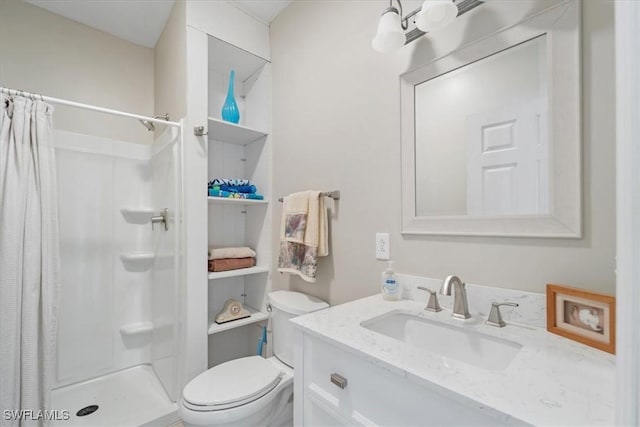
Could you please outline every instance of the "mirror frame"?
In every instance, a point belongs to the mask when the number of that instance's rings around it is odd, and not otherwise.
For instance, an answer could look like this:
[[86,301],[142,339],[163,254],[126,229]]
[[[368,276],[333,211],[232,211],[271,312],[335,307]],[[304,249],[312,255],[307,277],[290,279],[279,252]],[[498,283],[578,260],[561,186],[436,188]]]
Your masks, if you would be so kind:
[[[402,234],[485,236],[565,238],[582,238],[582,164],[581,141],[582,135],[581,100],[581,9],[579,0],[570,0],[545,10],[514,25],[494,33],[400,76],[401,112],[402,202]],[[550,152],[550,214],[489,217],[452,216],[416,216],[415,149],[415,86],[426,81],[544,34],[547,34],[547,48],[549,93],[548,97]]]

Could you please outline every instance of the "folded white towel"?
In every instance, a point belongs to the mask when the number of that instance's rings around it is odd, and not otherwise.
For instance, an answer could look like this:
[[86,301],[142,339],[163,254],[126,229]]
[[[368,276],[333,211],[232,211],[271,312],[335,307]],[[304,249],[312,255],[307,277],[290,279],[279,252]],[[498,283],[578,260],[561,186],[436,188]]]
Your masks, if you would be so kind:
[[292,194],[284,198],[281,225],[278,271],[282,273],[289,273],[296,274],[306,281],[315,283],[317,271],[317,257],[328,256],[328,230],[327,213],[324,198],[319,191],[307,191]]
[[248,247],[227,247],[219,248],[209,247],[208,252],[208,259],[211,260],[217,259],[240,258],[251,258],[256,256],[256,252]]

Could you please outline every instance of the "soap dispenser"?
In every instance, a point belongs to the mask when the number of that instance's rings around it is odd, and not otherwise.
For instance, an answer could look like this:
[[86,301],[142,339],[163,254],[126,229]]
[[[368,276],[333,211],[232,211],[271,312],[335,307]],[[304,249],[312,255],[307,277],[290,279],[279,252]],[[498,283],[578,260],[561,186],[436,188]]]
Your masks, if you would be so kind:
[[401,299],[401,292],[400,285],[397,279],[393,270],[393,261],[388,261],[388,267],[384,272],[382,276],[382,296],[384,300],[396,301]]

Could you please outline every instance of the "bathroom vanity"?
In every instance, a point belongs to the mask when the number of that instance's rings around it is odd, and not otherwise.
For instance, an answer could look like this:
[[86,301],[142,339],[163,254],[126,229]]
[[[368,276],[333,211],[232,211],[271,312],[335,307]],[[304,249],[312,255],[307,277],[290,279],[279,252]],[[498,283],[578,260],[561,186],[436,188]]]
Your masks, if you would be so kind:
[[503,329],[484,324],[487,317],[471,310],[472,318],[465,320],[451,318],[450,308],[436,313],[423,310],[426,302],[409,300],[390,302],[376,295],[293,319],[296,326],[295,401],[295,425],[417,425],[428,426],[491,425],[614,425],[614,356],[548,333],[544,328],[510,322]]

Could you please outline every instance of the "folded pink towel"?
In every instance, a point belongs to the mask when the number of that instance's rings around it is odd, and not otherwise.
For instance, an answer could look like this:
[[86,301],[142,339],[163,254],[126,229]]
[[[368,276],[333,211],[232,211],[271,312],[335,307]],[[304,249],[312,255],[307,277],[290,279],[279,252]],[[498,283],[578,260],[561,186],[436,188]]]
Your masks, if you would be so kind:
[[208,270],[211,272],[218,272],[239,269],[253,267],[255,264],[255,258],[231,258],[227,259],[217,259],[208,261]]

